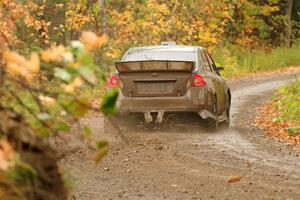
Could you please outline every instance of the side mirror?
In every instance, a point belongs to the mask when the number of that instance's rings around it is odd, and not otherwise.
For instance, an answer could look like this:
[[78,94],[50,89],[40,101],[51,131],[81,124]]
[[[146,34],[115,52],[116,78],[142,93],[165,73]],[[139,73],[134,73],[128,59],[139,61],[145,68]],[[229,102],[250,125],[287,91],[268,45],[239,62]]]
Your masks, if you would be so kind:
[[220,71],[224,70],[224,67],[217,67],[217,70]]

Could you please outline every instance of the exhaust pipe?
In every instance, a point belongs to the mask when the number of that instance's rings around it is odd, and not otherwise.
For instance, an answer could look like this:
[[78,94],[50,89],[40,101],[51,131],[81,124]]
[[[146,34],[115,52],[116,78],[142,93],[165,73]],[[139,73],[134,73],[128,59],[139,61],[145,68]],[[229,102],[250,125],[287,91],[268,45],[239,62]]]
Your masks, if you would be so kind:
[[[155,123],[157,124],[161,124],[162,123],[165,111],[160,111],[156,112],[152,112],[153,113],[157,113],[156,117],[157,116]],[[152,122],[153,120],[153,115],[152,117],[151,112],[145,112],[144,113],[144,118],[146,123],[148,124]]]
[[157,124],[161,124],[163,120],[164,112],[165,111],[160,111],[157,113],[157,117],[156,122]]
[[145,123],[146,122],[148,124],[152,122],[153,120],[153,118],[150,112],[144,112]]

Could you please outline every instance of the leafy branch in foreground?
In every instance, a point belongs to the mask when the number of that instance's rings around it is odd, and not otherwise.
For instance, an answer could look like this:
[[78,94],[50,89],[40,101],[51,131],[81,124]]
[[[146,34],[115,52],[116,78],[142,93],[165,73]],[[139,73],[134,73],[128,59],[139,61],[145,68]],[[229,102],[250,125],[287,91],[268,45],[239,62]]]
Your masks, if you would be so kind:
[[[98,82],[104,80],[102,71],[93,61],[93,50],[100,48],[107,43],[108,39],[106,35],[98,36],[91,32],[83,32],[79,41],[73,41],[67,46],[59,45],[37,52],[33,52],[27,57],[19,54],[13,51],[6,51],[3,55],[2,71],[5,71],[0,76],[0,107],[4,114],[0,121],[6,121],[6,117],[15,122],[11,123],[0,123],[0,161],[0,175],[6,178],[0,178],[0,198],[7,196],[22,199],[35,199],[42,196],[38,190],[45,193],[45,186],[37,184],[47,182],[43,177],[47,171],[46,165],[52,165],[47,161],[40,163],[42,157],[36,157],[35,151],[40,152],[48,160],[52,160],[53,168],[57,168],[56,164],[57,158],[55,155],[48,155],[43,152],[53,152],[52,147],[47,142],[50,137],[56,136],[61,132],[66,132],[70,130],[71,125],[82,117],[90,110],[102,111],[106,114],[114,113],[114,108],[117,95],[117,90],[109,91],[103,101],[103,107],[92,107],[90,98],[81,94],[85,90],[89,90],[98,84]],[[95,160],[97,162],[107,153],[108,147],[107,142],[99,141],[95,145],[98,151]],[[25,129],[18,129],[18,125],[10,127],[13,123],[26,123]],[[44,147],[33,141],[38,140],[44,141]],[[91,130],[85,126],[84,131],[90,134]],[[20,119],[10,118],[11,114],[13,116],[20,116]],[[17,135],[10,135],[16,131]],[[64,199],[65,195],[62,195],[60,199]],[[43,198],[48,199],[52,199],[48,196]],[[27,151],[31,151],[29,157]],[[61,177],[57,176],[57,182]],[[9,157],[3,155],[13,155]],[[11,191],[9,188],[15,188]]]
[[3,105],[16,107],[17,112],[23,113],[31,119],[28,120],[36,131],[42,135],[48,135],[62,131],[68,130],[69,123],[76,120],[81,117],[90,109],[89,100],[81,95],[81,91],[88,89],[96,85],[99,80],[98,77],[103,77],[101,70],[98,66],[94,64],[91,51],[104,45],[108,41],[105,35],[99,37],[91,32],[83,32],[80,41],[72,41],[70,45],[66,47],[61,45],[37,52],[31,53],[29,60],[15,52],[8,51],[4,53],[4,59],[6,63],[4,81],[1,90],[4,95],[0,98]]

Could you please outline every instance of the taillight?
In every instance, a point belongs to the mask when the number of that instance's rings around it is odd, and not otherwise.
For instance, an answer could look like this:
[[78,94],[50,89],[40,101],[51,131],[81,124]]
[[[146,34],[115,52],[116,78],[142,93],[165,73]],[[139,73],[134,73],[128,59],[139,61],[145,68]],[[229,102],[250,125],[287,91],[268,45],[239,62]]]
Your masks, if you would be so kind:
[[116,87],[120,86],[119,85],[119,77],[116,75],[114,75],[109,78],[111,79],[109,79],[107,84],[109,88]]
[[206,85],[206,83],[202,75],[200,74],[194,74],[193,79],[192,86],[194,86],[201,87]]

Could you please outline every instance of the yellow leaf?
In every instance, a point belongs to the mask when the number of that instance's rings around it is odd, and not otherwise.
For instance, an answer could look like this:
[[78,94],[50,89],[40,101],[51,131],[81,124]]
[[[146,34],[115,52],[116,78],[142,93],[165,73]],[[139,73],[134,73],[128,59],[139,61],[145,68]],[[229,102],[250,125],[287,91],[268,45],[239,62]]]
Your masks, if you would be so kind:
[[14,63],[7,63],[6,67],[6,71],[11,74],[14,75],[18,75],[22,74],[24,69],[19,65]]
[[31,56],[30,60],[26,63],[26,66],[28,70],[32,73],[38,73],[40,69],[40,61],[39,57],[37,53],[32,53]]
[[8,144],[7,140],[2,139],[1,141],[0,139],[0,170],[6,171],[11,167],[13,166],[13,162],[12,162],[16,155],[13,149],[9,143]]
[[86,31],[84,32],[83,32],[80,38],[81,41],[88,50],[93,50],[99,48],[100,48],[105,44],[107,43],[108,39],[107,35],[104,34],[100,37],[99,37],[94,33],[90,31]]
[[78,88],[82,86],[84,82],[81,77],[76,77],[71,84],[76,88]]
[[42,96],[39,96],[40,101],[45,105],[48,106],[54,105],[56,102],[57,101],[53,98],[46,96],[40,95]]
[[41,59],[47,63],[52,62],[61,62],[64,58],[66,51],[65,47],[61,45],[57,46],[56,46],[41,52]]
[[8,51],[4,53],[4,60],[8,63],[14,63],[18,65],[23,65],[27,62],[26,61],[25,57],[22,56],[14,52]]
[[70,93],[74,92],[75,89],[73,85],[69,84],[62,84],[61,86],[65,92],[69,92]]

